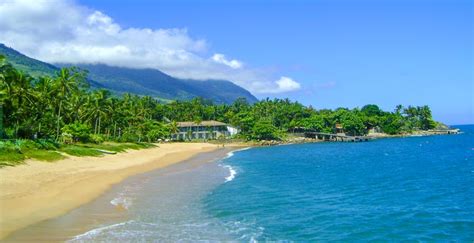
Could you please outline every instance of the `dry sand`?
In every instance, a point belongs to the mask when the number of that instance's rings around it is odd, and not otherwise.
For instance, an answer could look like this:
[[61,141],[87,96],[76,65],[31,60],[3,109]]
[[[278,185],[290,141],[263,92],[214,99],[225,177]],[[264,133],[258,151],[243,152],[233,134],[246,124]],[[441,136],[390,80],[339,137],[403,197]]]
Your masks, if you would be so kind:
[[205,143],[175,143],[171,144],[160,144],[155,148],[139,150],[134,150],[114,155],[108,155],[101,157],[73,157],[52,163],[29,161],[23,166],[0,168],[0,240],[12,232],[19,229],[46,219],[57,217],[81,205],[91,201],[113,185],[132,175],[167,166],[187,159],[199,153],[211,151],[217,148],[217,145]]

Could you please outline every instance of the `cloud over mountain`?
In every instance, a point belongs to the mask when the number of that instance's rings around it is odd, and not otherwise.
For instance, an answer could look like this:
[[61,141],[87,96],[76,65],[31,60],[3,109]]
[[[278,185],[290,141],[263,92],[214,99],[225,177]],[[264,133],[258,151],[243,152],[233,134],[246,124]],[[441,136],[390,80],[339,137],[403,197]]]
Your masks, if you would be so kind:
[[109,16],[99,11],[82,6],[71,0],[39,0],[35,1],[23,0],[7,0],[0,3],[0,41],[30,56],[47,62],[60,63],[102,63],[116,66],[136,68],[155,68],[180,78],[205,79],[225,79],[230,80],[254,93],[277,93],[293,91],[300,89],[300,84],[288,77],[277,78],[274,73],[267,72],[262,68],[255,68],[244,66],[242,61],[228,57],[220,53],[209,54],[209,47],[206,40],[192,38],[185,28],[169,29],[124,28]]

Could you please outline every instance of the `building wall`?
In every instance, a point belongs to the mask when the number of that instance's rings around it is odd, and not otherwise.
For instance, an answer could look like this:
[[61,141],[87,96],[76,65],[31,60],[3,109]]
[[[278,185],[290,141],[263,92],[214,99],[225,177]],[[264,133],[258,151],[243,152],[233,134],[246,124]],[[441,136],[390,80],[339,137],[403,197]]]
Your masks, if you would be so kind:
[[206,126],[199,126],[195,127],[180,127],[178,133],[171,136],[175,140],[199,139],[217,139],[221,137],[228,138],[238,133],[238,129],[230,126],[214,126],[210,127]]
[[239,131],[240,130],[236,128],[231,126],[227,126],[227,131],[229,132],[230,136],[234,136],[234,135],[238,134]]

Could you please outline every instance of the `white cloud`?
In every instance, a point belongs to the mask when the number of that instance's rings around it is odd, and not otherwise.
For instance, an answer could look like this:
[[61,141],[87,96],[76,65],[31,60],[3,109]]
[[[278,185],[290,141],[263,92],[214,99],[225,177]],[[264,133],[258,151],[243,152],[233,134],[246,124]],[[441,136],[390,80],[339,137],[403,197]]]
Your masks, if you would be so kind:
[[229,80],[255,93],[278,93],[296,90],[300,88],[300,84],[290,78],[283,77],[273,82],[273,73],[267,72],[262,68],[244,68],[242,61],[226,57],[224,54],[216,53],[208,57],[209,47],[205,40],[190,37],[187,30],[178,28],[172,29],[123,28],[110,17],[103,13],[77,4],[72,0],[8,0],[0,2],[0,42],[12,47],[27,55],[47,62],[58,63],[104,63],[110,65],[137,68],[157,68],[171,75],[182,78],[205,79],[224,79]]
[[288,77],[282,76],[282,77],[274,82],[277,85],[274,87],[262,87],[258,88],[260,89],[262,93],[280,93],[294,91],[301,89],[301,85],[297,82]]
[[300,84],[288,77],[281,77],[280,79],[276,81],[277,85],[278,85],[279,91],[284,92],[292,91],[300,89]]
[[232,60],[227,60],[225,56],[225,55],[217,53],[212,56],[212,60],[216,62],[217,63],[223,64],[228,66],[234,69],[237,69],[242,68],[243,65],[242,62],[239,61],[234,59]]

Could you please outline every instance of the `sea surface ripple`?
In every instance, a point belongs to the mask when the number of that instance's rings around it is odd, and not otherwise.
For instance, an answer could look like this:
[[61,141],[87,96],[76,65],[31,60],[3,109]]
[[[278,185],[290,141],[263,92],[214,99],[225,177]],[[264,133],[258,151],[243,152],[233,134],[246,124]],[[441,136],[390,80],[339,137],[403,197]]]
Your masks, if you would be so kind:
[[460,126],[465,134],[457,135],[384,139],[363,143],[325,143],[256,148],[237,153],[223,162],[227,165],[239,169],[234,179],[219,186],[203,200],[208,214],[221,221],[223,225],[244,224],[246,227],[234,227],[237,239],[248,241],[258,240],[307,241],[414,240],[419,241],[439,241],[450,240],[470,242],[474,241],[474,126]]
[[[186,162],[133,177],[114,187],[98,204],[120,209],[125,216],[115,221],[100,222],[89,230],[70,238],[71,242],[161,242],[230,241],[245,242],[268,241],[303,242],[332,241],[355,242],[362,241],[440,241],[473,242],[474,235],[474,126],[461,126],[465,134],[455,135],[382,139],[360,143],[317,143],[255,148],[228,153],[225,149],[220,156],[226,158],[210,163],[204,162],[216,158],[211,154],[202,154]],[[66,216],[61,222],[72,221],[76,218],[73,213],[70,219]],[[95,214],[85,207],[77,212]]]

